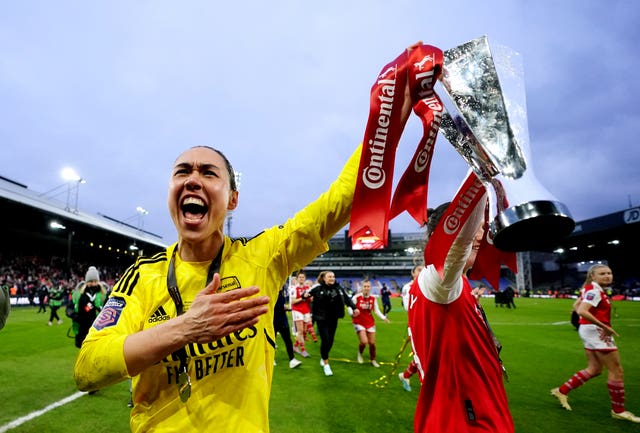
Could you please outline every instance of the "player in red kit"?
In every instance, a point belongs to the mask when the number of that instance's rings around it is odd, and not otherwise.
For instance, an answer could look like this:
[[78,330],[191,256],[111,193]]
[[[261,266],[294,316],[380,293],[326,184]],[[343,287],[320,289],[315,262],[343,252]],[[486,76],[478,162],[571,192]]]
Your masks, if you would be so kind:
[[316,341],[316,337],[313,331],[310,305],[311,299],[307,297],[303,298],[310,288],[306,283],[306,276],[303,272],[299,272],[296,276],[296,284],[290,288],[290,300],[293,319],[296,331],[296,340],[294,346],[294,350],[299,353],[304,357],[310,357],[305,348],[305,335],[310,326],[314,341]]
[[625,409],[625,397],[623,375],[623,371],[618,350],[613,336],[618,334],[611,326],[611,303],[604,289],[610,287],[613,281],[613,275],[609,266],[602,264],[597,264],[590,267],[587,273],[587,278],[581,292],[581,296],[575,306],[580,317],[579,334],[583,342],[588,364],[586,368],[577,372],[562,385],[551,390],[551,394],[557,398],[562,406],[567,410],[571,410],[568,400],[567,393],[581,386],[590,379],[601,374],[604,367],[607,368],[607,383],[611,404],[611,416],[615,419],[625,420],[640,424],[640,418]]
[[[402,296],[402,302],[404,310],[408,312],[409,306],[410,289],[417,277],[424,267],[423,265],[419,264],[413,267],[411,273],[412,280],[404,285],[401,292]],[[398,374],[398,377],[405,391],[411,392],[410,378],[419,371],[416,362],[412,359],[406,369]]]
[[362,283],[362,291],[352,297],[352,301],[360,312],[358,316],[352,317],[352,321],[354,328],[359,340],[359,344],[357,356],[358,363],[363,364],[363,352],[368,343],[369,347],[369,352],[371,365],[375,367],[380,367],[376,360],[376,333],[375,320],[372,313],[374,313],[382,320],[389,324],[388,318],[381,312],[377,302],[377,298],[371,294],[371,281],[365,278]]
[[[467,433],[483,432],[500,433],[514,433],[514,427],[503,382],[503,370],[492,334],[477,299],[479,295],[476,289],[472,289],[465,274],[474,263],[483,235],[482,226],[486,201],[485,193],[475,207],[468,207],[460,212],[466,212],[465,220],[443,258],[444,263],[431,263],[422,270],[411,287],[409,297],[409,332],[422,384],[418,400],[414,421],[414,432],[444,432]],[[449,215],[447,203],[429,213],[427,228],[428,242],[434,242],[432,246],[439,247],[433,234],[442,215]],[[455,200],[451,207],[457,212]]]

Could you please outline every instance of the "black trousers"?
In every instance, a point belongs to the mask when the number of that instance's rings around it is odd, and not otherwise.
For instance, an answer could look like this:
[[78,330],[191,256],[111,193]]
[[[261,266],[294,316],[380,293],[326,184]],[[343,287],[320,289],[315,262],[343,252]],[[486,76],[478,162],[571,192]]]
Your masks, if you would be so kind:
[[294,356],[293,344],[291,338],[291,332],[289,328],[288,323],[274,323],[274,328],[276,335],[279,333],[284,341],[289,360],[293,360]]
[[329,359],[329,353],[333,345],[338,322],[338,318],[331,318],[327,319],[316,319],[317,331],[321,341],[320,350],[322,359],[325,360]]
[[386,315],[391,311],[392,307],[391,303],[390,302],[387,302],[383,303],[383,314]]
[[51,306],[50,304],[50,316],[49,321],[53,323],[54,319],[58,320],[59,321],[60,319],[57,312],[60,307],[58,306]]

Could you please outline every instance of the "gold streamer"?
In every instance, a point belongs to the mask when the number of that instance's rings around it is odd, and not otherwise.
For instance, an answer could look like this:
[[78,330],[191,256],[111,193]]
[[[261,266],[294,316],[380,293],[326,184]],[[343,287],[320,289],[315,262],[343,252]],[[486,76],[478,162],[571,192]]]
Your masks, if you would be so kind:
[[[410,340],[409,336],[407,335],[404,340],[400,349],[395,358],[394,362],[390,363],[379,363],[382,364],[389,364],[392,366],[391,370],[388,375],[384,375],[377,379],[369,383],[379,388],[384,388],[389,382],[389,378],[394,376],[398,369],[403,354]],[[413,357],[413,352],[410,352],[410,357]]]

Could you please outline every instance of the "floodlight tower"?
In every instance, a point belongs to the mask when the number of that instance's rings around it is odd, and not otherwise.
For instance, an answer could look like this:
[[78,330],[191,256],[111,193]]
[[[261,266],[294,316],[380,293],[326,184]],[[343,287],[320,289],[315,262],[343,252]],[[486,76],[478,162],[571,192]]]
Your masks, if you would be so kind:
[[[79,185],[87,182],[81,177],[74,169],[69,167],[65,167],[61,173],[62,178],[67,181],[67,197],[65,210],[78,214],[78,205]],[[72,190],[75,190],[75,204],[73,209],[71,209],[71,194]]]
[[143,231],[144,225],[144,216],[148,215],[149,213],[147,210],[140,206],[136,206],[136,210],[138,217],[138,230]]

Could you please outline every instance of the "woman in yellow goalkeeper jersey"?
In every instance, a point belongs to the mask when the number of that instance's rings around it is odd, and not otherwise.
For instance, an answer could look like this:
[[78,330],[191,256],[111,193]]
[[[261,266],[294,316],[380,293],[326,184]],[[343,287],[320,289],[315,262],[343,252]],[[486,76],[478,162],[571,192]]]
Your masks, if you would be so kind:
[[74,375],[78,387],[83,390],[93,390],[133,377],[133,406],[131,414],[131,430],[135,432],[204,432],[269,432],[268,410],[274,357],[273,307],[279,290],[293,271],[302,268],[328,249],[327,241],[348,222],[359,163],[360,148],[356,150],[337,179],[325,193],[285,222],[268,229],[251,238],[231,239],[223,233],[226,214],[238,206],[238,193],[231,164],[221,152],[212,148],[199,146],[187,150],[176,159],[169,182],[168,205],[178,236],[178,241],[156,256],[139,258],[116,283],[109,299],[90,330],[76,361]]

